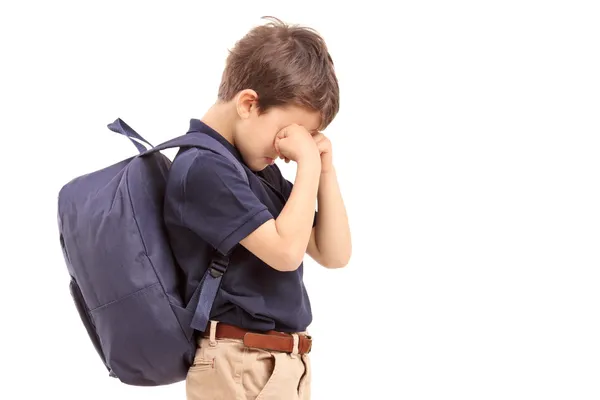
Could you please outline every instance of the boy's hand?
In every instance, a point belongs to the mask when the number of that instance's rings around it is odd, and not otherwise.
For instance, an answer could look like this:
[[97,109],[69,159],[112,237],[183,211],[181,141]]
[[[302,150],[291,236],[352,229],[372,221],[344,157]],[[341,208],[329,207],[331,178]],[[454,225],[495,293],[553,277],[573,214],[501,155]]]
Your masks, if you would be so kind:
[[319,133],[313,136],[313,139],[317,145],[320,154],[321,160],[321,173],[325,173],[329,172],[332,168],[332,146],[330,141],[324,134],[319,132]]
[[293,124],[284,128],[277,133],[274,145],[276,150],[281,158],[288,162],[291,160],[298,163],[308,161],[319,160],[319,149],[316,142],[311,135],[310,132],[303,127],[295,124]]

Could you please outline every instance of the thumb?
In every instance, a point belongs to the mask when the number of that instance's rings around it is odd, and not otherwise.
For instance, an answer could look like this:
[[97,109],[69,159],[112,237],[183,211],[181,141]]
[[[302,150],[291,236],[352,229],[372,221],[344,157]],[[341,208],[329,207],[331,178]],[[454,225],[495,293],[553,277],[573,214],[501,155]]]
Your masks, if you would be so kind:
[[[283,142],[284,144],[285,140],[286,139],[276,138],[275,143],[275,148],[278,154],[278,155],[282,156],[282,144]],[[283,146],[284,148],[285,146],[285,145]]]
[[277,134],[276,137],[280,139],[283,139],[287,137],[288,135],[288,131],[287,127],[283,127]]

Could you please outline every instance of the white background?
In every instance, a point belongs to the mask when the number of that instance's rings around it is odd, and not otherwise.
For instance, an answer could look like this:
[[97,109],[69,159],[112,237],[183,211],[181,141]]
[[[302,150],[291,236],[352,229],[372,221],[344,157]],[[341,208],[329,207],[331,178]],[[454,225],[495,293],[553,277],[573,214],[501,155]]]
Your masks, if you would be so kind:
[[[362,399],[600,399],[600,131],[600,14],[592,1],[412,2],[388,3],[374,1],[337,7],[330,2],[99,2],[3,2],[0,8],[0,112],[3,149],[1,160],[2,261],[0,316],[0,399],[185,399],[184,384],[155,388],[129,387],[109,377],[88,338],[70,297],[67,275],[58,240],[56,217],[58,190],[69,180],[135,154],[133,145],[105,127],[119,116],[154,144],[186,132],[190,118],[199,118],[214,100],[228,48],[265,14],[316,28],[326,38],[338,72],[342,98],[340,115],[326,132],[333,142],[334,158],[351,222],[354,252],[348,268],[331,272],[306,259],[306,281],[314,308],[313,399],[345,399],[354,394]],[[285,176],[294,179],[293,165],[283,165]]]

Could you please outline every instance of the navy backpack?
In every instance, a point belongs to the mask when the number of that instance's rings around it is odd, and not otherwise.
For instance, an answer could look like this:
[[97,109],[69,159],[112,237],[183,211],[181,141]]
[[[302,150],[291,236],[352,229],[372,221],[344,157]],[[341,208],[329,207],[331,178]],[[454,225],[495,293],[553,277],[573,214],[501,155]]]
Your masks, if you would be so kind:
[[[138,150],[139,154],[98,171],[75,178],[61,188],[58,198],[58,223],[60,242],[70,278],[70,291],[80,317],[95,348],[111,376],[127,384],[139,386],[165,385],[185,380],[196,350],[195,331],[205,331],[209,320],[210,311],[223,274],[228,266],[228,256],[216,252],[210,267],[189,302],[185,304],[181,295],[182,279],[171,251],[163,219],[164,194],[171,161],[159,151],[167,149],[193,147],[206,149],[222,155],[232,162],[247,182],[248,178],[241,164],[217,141],[201,132],[191,132],[154,147],[119,118],[107,127],[129,138]],[[149,144],[149,150],[141,142]]]

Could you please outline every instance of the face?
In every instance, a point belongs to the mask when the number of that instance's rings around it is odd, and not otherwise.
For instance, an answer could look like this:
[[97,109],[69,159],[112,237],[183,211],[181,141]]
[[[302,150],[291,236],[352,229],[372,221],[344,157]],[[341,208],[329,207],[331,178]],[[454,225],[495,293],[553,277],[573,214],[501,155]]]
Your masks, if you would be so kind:
[[257,94],[251,90],[242,92],[239,96],[236,104],[238,113],[240,117],[235,129],[234,138],[235,145],[239,150],[247,166],[254,171],[259,171],[274,163],[278,155],[274,145],[277,133],[283,128],[292,124],[301,125],[313,134],[317,132],[321,117],[321,113],[296,106],[274,107],[259,115],[257,105]]

